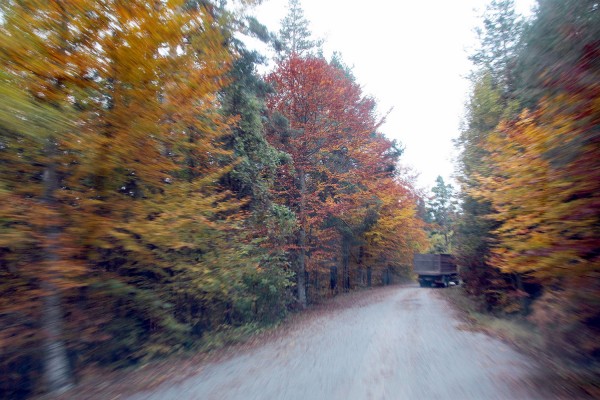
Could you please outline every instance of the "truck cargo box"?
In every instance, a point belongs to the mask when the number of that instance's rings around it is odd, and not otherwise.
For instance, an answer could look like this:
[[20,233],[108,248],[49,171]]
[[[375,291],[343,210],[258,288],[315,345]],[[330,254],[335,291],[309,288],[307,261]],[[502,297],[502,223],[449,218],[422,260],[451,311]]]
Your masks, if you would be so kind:
[[423,286],[441,285],[442,286],[447,287],[450,282],[458,283],[457,267],[452,256],[448,254],[415,254],[414,259],[414,272],[419,275],[419,283]]
[[457,269],[452,256],[448,254],[415,254],[414,259],[414,272],[421,275],[449,274],[456,273]]

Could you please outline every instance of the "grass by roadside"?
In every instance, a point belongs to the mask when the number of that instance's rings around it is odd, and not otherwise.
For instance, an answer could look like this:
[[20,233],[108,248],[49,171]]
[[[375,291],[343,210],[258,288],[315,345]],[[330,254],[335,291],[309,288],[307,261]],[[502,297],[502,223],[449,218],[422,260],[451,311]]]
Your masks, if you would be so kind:
[[467,296],[462,286],[456,286],[438,292],[459,310],[465,322],[465,328],[472,330],[482,331],[497,337],[517,347],[524,352],[534,351],[541,352],[544,345],[542,336],[537,330],[535,326],[528,321],[522,318],[503,318],[481,311],[478,303],[473,299]]
[[462,328],[475,331],[479,331],[498,338],[510,344],[520,352],[528,355],[538,362],[543,370],[539,377],[534,377],[532,384],[547,389],[549,398],[565,399],[600,399],[600,365],[582,365],[559,357],[545,346],[544,338],[534,325],[523,317],[503,317],[484,312],[475,300],[467,295],[462,286],[436,291],[443,298],[449,301],[459,313],[464,323]]

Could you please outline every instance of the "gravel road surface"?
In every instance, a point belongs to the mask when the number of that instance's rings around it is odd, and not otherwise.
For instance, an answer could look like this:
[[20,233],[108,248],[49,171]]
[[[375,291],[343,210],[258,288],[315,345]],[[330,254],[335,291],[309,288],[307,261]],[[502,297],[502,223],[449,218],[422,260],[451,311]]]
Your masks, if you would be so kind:
[[436,289],[419,288],[414,286],[399,286],[385,291],[369,302],[357,301],[354,305],[310,319],[275,340],[222,361],[205,365],[199,373],[179,383],[167,382],[153,391],[138,393],[129,400],[154,399],[159,400],[210,399],[422,399],[544,399],[527,384],[527,377],[535,371],[534,363],[504,343],[484,334],[460,329],[461,323],[452,309],[438,294]]

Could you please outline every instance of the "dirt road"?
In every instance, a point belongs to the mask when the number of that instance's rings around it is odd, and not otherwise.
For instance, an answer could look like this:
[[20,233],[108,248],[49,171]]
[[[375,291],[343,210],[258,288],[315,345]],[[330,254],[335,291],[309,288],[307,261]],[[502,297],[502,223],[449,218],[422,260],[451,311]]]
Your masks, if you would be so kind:
[[386,290],[369,302],[361,302],[308,320],[276,340],[222,361],[206,365],[200,373],[177,384],[167,382],[151,392],[139,393],[130,400],[153,399],[159,400],[210,399],[422,399],[526,399],[544,398],[526,384],[527,377],[534,372],[534,363],[516,352],[506,344],[483,334],[460,329],[461,323],[448,304],[441,299],[436,289],[422,289],[415,286],[402,286]]

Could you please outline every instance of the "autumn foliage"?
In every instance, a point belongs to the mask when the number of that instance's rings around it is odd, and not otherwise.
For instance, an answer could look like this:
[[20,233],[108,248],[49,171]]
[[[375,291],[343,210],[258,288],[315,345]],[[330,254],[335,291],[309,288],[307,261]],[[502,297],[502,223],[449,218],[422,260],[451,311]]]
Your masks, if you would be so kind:
[[[415,216],[415,205],[410,182],[401,183],[392,144],[377,131],[381,122],[376,119],[374,101],[363,95],[359,86],[339,68],[320,58],[292,56],[282,60],[267,78],[276,91],[267,98],[267,106],[272,120],[280,122],[272,124],[267,136],[271,144],[290,155],[293,163],[281,167],[281,178],[275,188],[278,197],[298,216],[298,230],[296,240],[289,245],[294,254],[297,275],[313,277],[313,283],[300,280],[298,284],[301,302],[306,302],[303,286],[310,285],[318,294],[329,283],[329,290],[337,290],[337,284],[322,278],[326,285],[319,284],[319,274],[335,275],[340,262],[343,289],[349,289],[352,281],[362,282],[365,266],[382,270],[393,266],[406,268],[410,263],[412,252],[424,239],[418,235],[422,229]],[[351,257],[357,267],[356,272],[351,272]],[[360,276],[351,280],[350,274]]]
[[344,70],[320,57],[285,56],[264,81],[253,70],[258,59],[235,38],[237,31],[252,32],[241,15],[207,1],[55,1],[5,1],[0,4],[0,283],[0,396],[21,397],[46,390],[61,390],[73,383],[77,372],[90,365],[121,367],[180,351],[216,346],[277,320],[298,303],[303,306],[336,292],[339,286],[346,290],[373,284],[389,282],[391,274],[407,268],[413,251],[425,241],[415,210],[412,183],[398,166],[399,150],[380,133],[375,101],[363,95],[359,86]]
[[[474,88],[468,110],[467,127],[459,140],[462,152],[460,168],[463,202],[462,220],[458,230],[458,255],[464,262],[469,292],[484,298],[488,309],[498,313],[523,315],[540,329],[549,352],[590,365],[598,362],[599,356],[600,252],[598,233],[600,209],[600,138],[599,134],[600,110],[598,19],[597,5],[592,2],[543,0],[521,37],[509,37],[522,29],[499,31],[497,25],[489,24],[487,45],[496,52],[485,53],[486,47],[479,54],[501,61],[504,69],[490,67],[491,63],[483,65],[476,75]],[[493,1],[490,10],[495,9],[495,17],[519,25],[515,18],[512,1]],[[511,51],[507,53],[505,43],[510,43]]]
[[[478,194],[490,202],[494,211],[491,217],[499,223],[490,261],[504,272],[522,274],[533,278],[547,287],[539,308],[534,312],[533,319],[537,321],[568,349],[573,347],[591,355],[599,351],[595,338],[598,332],[594,322],[598,317],[597,310],[600,277],[597,228],[600,214],[600,158],[598,153],[600,137],[594,128],[600,121],[599,103],[572,96],[562,95],[543,101],[535,112],[525,111],[516,120],[502,123],[489,137],[486,148],[489,153],[486,159],[495,168],[490,176],[480,177],[481,188]],[[561,320],[564,325],[557,333],[553,328],[555,319]]]

